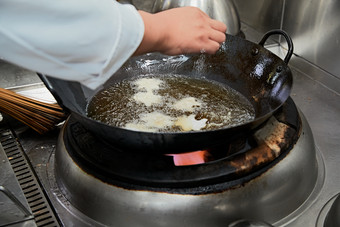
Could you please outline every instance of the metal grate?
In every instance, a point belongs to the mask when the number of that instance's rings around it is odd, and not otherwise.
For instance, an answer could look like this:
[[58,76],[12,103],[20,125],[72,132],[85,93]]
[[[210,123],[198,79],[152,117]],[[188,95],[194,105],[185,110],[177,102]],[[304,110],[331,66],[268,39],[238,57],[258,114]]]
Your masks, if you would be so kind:
[[60,226],[49,203],[45,196],[35,175],[24,154],[24,152],[13,135],[9,129],[0,129],[0,141],[20,185],[30,207],[36,223],[37,227],[51,227]]

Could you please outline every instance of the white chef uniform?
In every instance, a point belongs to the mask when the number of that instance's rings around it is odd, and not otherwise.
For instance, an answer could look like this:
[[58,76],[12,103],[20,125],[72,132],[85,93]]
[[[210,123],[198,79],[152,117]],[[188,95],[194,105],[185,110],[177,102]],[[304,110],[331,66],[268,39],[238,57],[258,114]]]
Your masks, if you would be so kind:
[[0,58],[25,68],[51,76],[66,80],[78,81],[89,88],[94,89],[101,85],[132,55],[139,45],[143,37],[144,31],[144,25],[141,17],[133,6],[121,4],[113,0],[0,0]]

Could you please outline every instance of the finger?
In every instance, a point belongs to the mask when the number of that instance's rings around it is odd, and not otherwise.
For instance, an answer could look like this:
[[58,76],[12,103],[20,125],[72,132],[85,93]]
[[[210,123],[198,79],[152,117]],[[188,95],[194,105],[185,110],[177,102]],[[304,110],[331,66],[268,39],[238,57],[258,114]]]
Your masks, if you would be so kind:
[[218,50],[220,48],[220,44],[217,42],[210,40],[203,43],[205,44],[201,46],[200,53],[213,54],[215,54]]
[[224,33],[227,31],[227,27],[223,22],[216,20],[212,19],[210,22],[210,26],[214,29]]
[[226,37],[225,33],[215,30],[211,30],[211,32],[209,34],[209,39],[218,43],[223,43],[225,41]]

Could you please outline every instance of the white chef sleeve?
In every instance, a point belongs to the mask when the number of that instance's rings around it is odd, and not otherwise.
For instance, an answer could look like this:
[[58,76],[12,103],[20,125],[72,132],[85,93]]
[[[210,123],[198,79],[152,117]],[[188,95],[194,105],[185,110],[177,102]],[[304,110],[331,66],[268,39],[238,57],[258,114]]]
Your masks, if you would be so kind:
[[36,0],[32,1],[22,0],[0,0],[0,58],[22,67],[54,77],[67,80],[78,81],[93,90],[103,84],[136,50],[142,40],[144,32],[144,25],[142,19],[137,11],[133,6],[118,3],[113,0]]

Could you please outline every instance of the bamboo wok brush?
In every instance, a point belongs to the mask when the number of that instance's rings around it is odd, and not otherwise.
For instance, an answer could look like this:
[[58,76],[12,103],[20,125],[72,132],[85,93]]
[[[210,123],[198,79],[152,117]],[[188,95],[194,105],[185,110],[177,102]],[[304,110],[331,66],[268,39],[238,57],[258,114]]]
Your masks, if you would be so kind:
[[43,134],[56,127],[55,126],[59,123],[65,120],[66,116],[61,107],[57,104],[52,104],[46,103],[29,98],[7,89],[0,88],[0,111],[18,120],[27,125],[39,133]]

